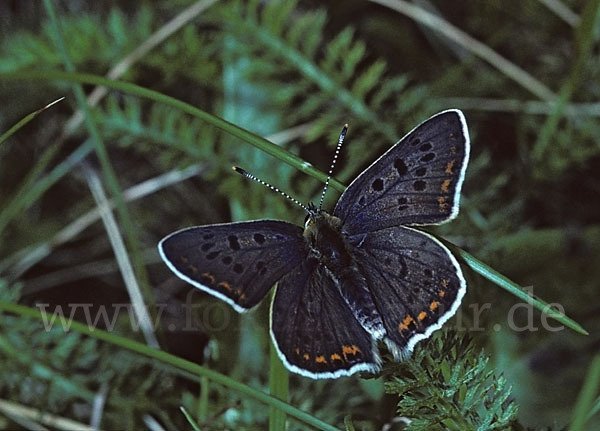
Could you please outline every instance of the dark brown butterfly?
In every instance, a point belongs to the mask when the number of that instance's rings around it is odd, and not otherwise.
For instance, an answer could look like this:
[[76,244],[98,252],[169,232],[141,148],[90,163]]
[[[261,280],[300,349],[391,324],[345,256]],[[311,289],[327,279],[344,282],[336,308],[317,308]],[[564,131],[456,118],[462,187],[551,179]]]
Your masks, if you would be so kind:
[[377,341],[383,340],[396,359],[409,355],[417,342],[428,337],[455,313],[466,290],[466,284],[459,265],[448,249],[432,236],[410,226],[441,224],[454,218],[458,212],[460,191],[468,161],[470,145],[466,122],[461,110],[447,110],[428,119],[405,136],[356,178],[341,196],[331,215],[310,204],[304,229],[285,221],[265,220],[192,227],[173,233],[160,242],[159,251],[164,261],[175,274],[196,287],[229,303],[239,312],[249,310],[261,301],[275,283],[277,288],[271,307],[271,335],[280,357],[289,370],[313,378],[335,378],[361,371],[375,372],[381,367]]

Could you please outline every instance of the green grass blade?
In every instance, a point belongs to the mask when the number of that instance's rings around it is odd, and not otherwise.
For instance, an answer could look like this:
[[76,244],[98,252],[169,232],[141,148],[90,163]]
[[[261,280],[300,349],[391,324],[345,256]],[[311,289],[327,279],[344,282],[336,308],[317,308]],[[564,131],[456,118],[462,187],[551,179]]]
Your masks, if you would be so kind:
[[201,431],[201,429],[191,415],[185,408],[186,407],[181,406],[180,409],[184,415],[188,422],[192,427],[194,431]]
[[584,335],[590,334],[579,324],[564,314],[552,308],[549,304],[542,300],[531,295],[520,286],[508,278],[477,259],[469,253],[450,243],[442,239],[445,245],[457,256],[462,258],[463,262],[476,272],[512,294],[530,304],[545,314],[577,332]]
[[0,147],[4,141],[5,141],[11,136],[41,113],[64,99],[64,96],[58,99],[35,111],[29,114],[19,121],[3,134],[0,137]]
[[578,397],[573,413],[573,417],[569,431],[582,431],[586,430],[585,425],[590,416],[589,413],[595,408],[594,401],[598,394],[600,387],[600,355],[596,355],[593,359],[585,378],[583,385]]
[[588,419],[595,415],[596,414],[600,411],[600,396],[598,396],[594,402],[588,414]]
[[[77,73],[72,73],[55,70],[35,70],[33,71],[21,71],[17,73],[0,73],[0,80],[55,80],[82,83],[108,87],[122,92],[158,102],[178,109],[204,121],[248,143],[306,174],[325,182],[327,177],[326,173],[322,172],[292,153],[251,132],[225,120],[177,99],[166,95],[128,82],[112,80],[96,75]],[[343,191],[346,187],[338,181],[332,178],[329,185],[339,191]]]
[[[33,431],[45,431],[49,429],[53,429],[65,431],[70,431],[93,430],[98,429],[92,427],[88,424],[80,422],[61,416],[49,413],[47,408],[39,409],[28,407],[20,403],[0,399],[0,415],[2,415],[3,420],[6,424],[5,418],[8,418],[21,426],[17,429],[25,429]],[[12,428],[13,424],[11,422],[8,426]]]
[[208,419],[209,403],[210,382],[208,378],[204,377],[201,377],[200,386],[200,394],[198,404],[198,420],[202,422],[206,421]]
[[[289,383],[289,373],[283,364],[278,355],[272,339],[270,341],[270,367],[269,376],[270,394],[279,399],[286,402],[288,401]],[[286,422],[286,413],[280,410],[271,405],[269,415],[269,431],[284,431]]]
[[140,287],[138,283],[123,240],[121,234],[107,198],[105,194],[100,180],[92,168],[84,165],[84,174],[89,187],[97,206],[119,268],[138,323],[148,345],[155,347],[160,347],[155,335],[151,317],[144,300]]
[[[73,321],[70,329],[156,360],[166,365],[172,366],[182,371],[185,376],[193,375],[198,382],[200,377],[204,376],[216,383],[286,412],[290,416],[317,429],[327,431],[339,431],[339,429],[285,402],[237,381],[215,371],[157,349],[152,348],[146,345],[116,334],[97,329],[81,323]],[[0,309],[18,315],[43,321],[42,314],[39,310],[5,301],[0,301]]]
[[557,16],[568,24],[573,27],[577,26],[580,20],[579,16],[574,12],[565,4],[560,0],[537,0],[543,4]]

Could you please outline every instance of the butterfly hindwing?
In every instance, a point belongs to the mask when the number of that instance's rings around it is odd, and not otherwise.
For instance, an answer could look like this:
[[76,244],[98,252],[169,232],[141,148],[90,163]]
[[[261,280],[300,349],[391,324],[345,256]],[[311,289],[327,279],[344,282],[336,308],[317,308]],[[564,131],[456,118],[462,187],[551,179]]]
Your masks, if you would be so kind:
[[396,357],[403,357],[410,353],[417,342],[427,337],[453,315],[458,307],[466,290],[466,284],[459,265],[448,249],[432,236],[410,228],[398,226],[349,237],[358,246],[353,249],[354,258],[369,287],[377,312],[381,318],[385,331],[384,339]]
[[197,287],[229,303],[238,311],[245,311],[257,304],[280,278],[301,263],[303,255],[302,229],[290,223],[270,220],[261,220],[248,222],[220,224],[188,228],[176,232],[164,238],[159,245],[159,251],[164,261],[179,277]]
[[286,276],[279,282],[271,307],[271,331],[274,342],[280,357],[289,370],[313,378],[334,378],[344,375],[349,375],[359,371],[377,371],[380,360],[374,340],[356,320],[324,266],[305,262]]
[[333,214],[345,221],[345,230],[349,233],[367,232],[391,226],[437,224],[450,220],[458,213],[459,195],[468,159],[470,146],[466,123],[463,114],[457,110],[449,110],[440,113],[423,122],[391,148],[353,181],[339,199]]

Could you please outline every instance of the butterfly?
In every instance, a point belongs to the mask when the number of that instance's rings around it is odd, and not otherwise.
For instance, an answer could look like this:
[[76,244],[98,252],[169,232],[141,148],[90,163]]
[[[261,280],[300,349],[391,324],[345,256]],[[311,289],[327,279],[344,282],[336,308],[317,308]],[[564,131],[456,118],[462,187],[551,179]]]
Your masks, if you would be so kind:
[[284,221],[262,220],[192,227],[172,233],[160,241],[158,248],[163,261],[177,276],[198,288],[228,303],[239,313],[255,307],[276,284],[270,311],[270,332],[279,357],[290,371],[315,379],[348,376],[360,371],[377,372],[381,366],[378,342],[383,342],[397,361],[408,357],[416,344],[429,336],[455,314],[466,291],[466,283],[457,260],[438,239],[414,227],[448,222],[458,214],[460,192],[469,157],[470,143],[466,121],[461,111],[454,109],[438,113],[417,126],[362,172],[344,191],[331,214],[311,204],[306,207],[307,216],[304,228]]

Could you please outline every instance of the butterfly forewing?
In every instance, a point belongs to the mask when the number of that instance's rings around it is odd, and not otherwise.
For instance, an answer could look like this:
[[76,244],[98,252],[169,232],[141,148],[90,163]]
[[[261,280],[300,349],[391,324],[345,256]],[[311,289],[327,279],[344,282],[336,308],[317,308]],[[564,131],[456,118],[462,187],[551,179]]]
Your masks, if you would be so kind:
[[399,226],[350,237],[353,242],[361,244],[353,250],[355,260],[365,278],[370,290],[378,313],[382,320],[385,331],[384,339],[388,344],[396,357],[406,356],[418,341],[427,337],[454,314],[466,290],[465,282],[457,261],[439,241],[428,235],[410,228]]
[[468,158],[470,144],[464,115],[459,110],[449,110],[436,115],[425,121],[403,138],[354,180],[342,195],[334,211],[334,215],[345,221],[345,230],[349,233],[367,232],[392,226],[409,225],[440,224],[451,219],[458,213],[459,194]]
[[238,311],[244,311],[256,305],[280,278],[302,262],[303,252],[302,228],[292,224],[280,221],[264,220],[258,221],[212,225],[188,228],[174,233],[163,239],[159,245],[159,252],[167,264],[179,277],[197,287],[229,303]]
[[290,370],[314,378],[331,378],[352,374],[358,371],[376,371],[379,367],[379,355],[373,339],[357,321],[341,295],[338,288],[324,266],[306,262],[280,280],[273,300],[271,312],[271,330],[274,342],[282,360]]

